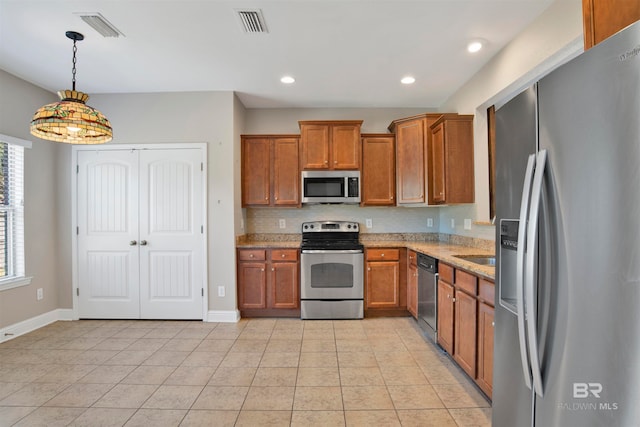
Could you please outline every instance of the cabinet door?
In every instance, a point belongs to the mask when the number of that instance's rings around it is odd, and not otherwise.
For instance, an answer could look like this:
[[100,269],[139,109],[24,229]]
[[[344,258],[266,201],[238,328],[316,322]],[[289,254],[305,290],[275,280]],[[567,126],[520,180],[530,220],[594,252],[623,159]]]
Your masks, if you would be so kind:
[[476,327],[477,317],[477,299],[461,291],[455,290],[455,323],[454,344],[454,360],[473,378],[475,378],[476,372],[476,355],[477,331]]
[[361,146],[360,135],[360,125],[346,125],[333,125],[330,127],[331,137],[331,163],[330,168],[338,170],[358,170],[360,167]]
[[396,128],[396,136],[397,152],[398,204],[425,203],[425,119],[417,119],[398,124]]
[[241,173],[242,185],[242,206],[261,205],[270,205],[270,156],[271,152],[270,147],[270,140],[267,138],[249,138],[242,140],[242,169]]
[[586,50],[597,44],[629,25],[640,19],[640,2],[636,1],[622,0],[583,0],[584,46]]
[[437,319],[438,329],[438,342],[446,352],[453,355],[454,333],[454,290],[453,286],[439,279],[438,284],[438,294]]
[[414,318],[417,318],[418,300],[418,293],[417,289],[418,279],[418,270],[416,265],[410,263],[408,268],[407,287],[407,310],[412,314]]
[[367,308],[396,308],[400,306],[400,281],[399,262],[395,261],[389,262],[368,262],[366,274],[366,304]]
[[362,191],[362,205],[367,206],[376,206],[395,205],[395,138],[392,136],[368,137],[363,138]]
[[434,204],[441,203],[445,203],[446,199],[445,162],[445,146],[444,123],[441,123],[432,130],[430,157],[431,171],[430,169],[432,194],[430,196]]
[[310,125],[301,125],[301,165],[303,170],[316,169],[329,169],[329,151],[330,147],[329,142],[329,125]]
[[274,262],[271,266],[271,277],[269,283],[269,290],[270,298],[269,307],[274,308],[298,308],[299,304],[298,291],[298,262]]
[[297,138],[278,138],[273,141],[274,156],[273,177],[273,204],[277,206],[299,206],[300,202],[300,193],[299,150],[299,142]]
[[240,309],[261,309],[266,308],[266,263],[262,263],[240,262],[238,268],[238,305]]
[[478,363],[477,382],[481,389],[491,398],[492,393],[493,355],[494,331],[494,308],[484,303],[479,303],[478,324]]

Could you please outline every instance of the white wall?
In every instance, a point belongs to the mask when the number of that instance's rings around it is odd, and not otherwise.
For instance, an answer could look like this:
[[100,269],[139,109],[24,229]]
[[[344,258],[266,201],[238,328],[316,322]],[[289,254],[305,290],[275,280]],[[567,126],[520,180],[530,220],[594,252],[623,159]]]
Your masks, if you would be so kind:
[[[236,309],[235,235],[236,223],[236,213],[239,209],[239,179],[233,179],[239,176],[239,143],[238,130],[243,121],[236,122],[235,114],[242,115],[242,108],[238,107],[234,92],[191,92],[184,93],[105,94],[92,96],[88,103],[103,112],[109,119],[114,130],[113,144],[170,143],[204,142],[208,144],[208,241],[209,311],[230,311]],[[226,286],[226,297],[217,297],[217,286]]]
[[[476,208],[474,218],[479,221],[489,221],[488,162],[487,123],[486,110],[490,105],[503,103],[540,78],[561,64],[582,52],[583,48],[582,6],[581,0],[557,0],[551,6],[501,51],[440,107],[442,111],[453,111],[463,114],[474,114],[474,153]],[[443,209],[442,214],[457,218],[457,212],[449,212]],[[441,224],[449,223],[442,218]],[[445,228],[442,232],[448,232]]]
[[[0,329],[54,310],[60,307],[58,289],[64,274],[65,254],[60,252],[61,229],[68,228],[66,219],[58,209],[60,184],[56,160],[60,155],[70,152],[70,148],[62,144],[42,141],[29,134],[29,123],[36,110],[43,105],[57,101],[57,96],[0,70],[0,133],[10,136],[33,141],[33,148],[25,150],[25,264],[27,276],[34,276],[30,285],[0,292]],[[36,288],[43,288],[44,300],[36,301]]]

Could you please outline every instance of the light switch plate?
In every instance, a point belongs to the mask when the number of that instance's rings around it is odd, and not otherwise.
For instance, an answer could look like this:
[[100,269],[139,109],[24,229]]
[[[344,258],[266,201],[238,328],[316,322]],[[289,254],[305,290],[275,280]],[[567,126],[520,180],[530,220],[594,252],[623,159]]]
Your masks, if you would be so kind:
[[451,218],[450,222],[451,228],[455,228],[455,219],[453,218]]
[[366,228],[370,229],[371,227],[372,229],[372,219],[366,219]]
[[472,226],[472,222],[471,219],[464,219],[464,229],[467,230],[471,230]]
[[284,219],[279,219],[279,228],[282,229],[286,228],[286,220]]
[[427,227],[433,227],[433,218],[427,218]]

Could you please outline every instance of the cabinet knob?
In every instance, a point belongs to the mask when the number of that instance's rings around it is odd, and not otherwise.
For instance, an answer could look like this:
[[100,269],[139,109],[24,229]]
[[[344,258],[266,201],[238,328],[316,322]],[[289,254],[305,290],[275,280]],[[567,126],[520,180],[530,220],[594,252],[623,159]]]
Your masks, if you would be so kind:
[[366,269],[369,271],[371,271],[371,268],[369,267]]
[[254,258],[254,254],[250,254],[249,256],[250,258]]
[[384,257],[386,255],[383,253],[382,252],[381,257]]
[[324,164],[328,164],[328,160],[326,160],[325,159]]
[[492,321],[491,326],[494,327],[495,325],[495,321]]
[[338,163],[337,160],[334,160],[334,164],[337,164]]
[[264,272],[266,270],[263,268],[262,267],[261,272]]
[[272,267],[271,270],[272,272],[275,271],[275,268]]
[[391,195],[390,200],[393,200],[395,198],[392,196]]
[[281,258],[285,258],[285,254],[281,254]]

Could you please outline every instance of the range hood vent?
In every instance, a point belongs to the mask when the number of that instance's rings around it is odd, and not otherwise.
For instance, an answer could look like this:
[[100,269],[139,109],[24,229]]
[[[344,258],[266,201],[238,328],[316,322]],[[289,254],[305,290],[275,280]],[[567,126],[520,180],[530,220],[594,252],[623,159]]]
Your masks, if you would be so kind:
[[90,13],[86,12],[80,13],[74,13],[77,15],[85,22],[100,34],[104,37],[116,37],[123,36],[125,35],[99,13],[95,12]]
[[243,28],[246,33],[268,33],[264,18],[260,9],[256,9],[248,10],[236,10],[241,22]]

